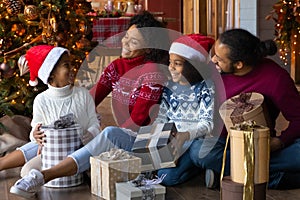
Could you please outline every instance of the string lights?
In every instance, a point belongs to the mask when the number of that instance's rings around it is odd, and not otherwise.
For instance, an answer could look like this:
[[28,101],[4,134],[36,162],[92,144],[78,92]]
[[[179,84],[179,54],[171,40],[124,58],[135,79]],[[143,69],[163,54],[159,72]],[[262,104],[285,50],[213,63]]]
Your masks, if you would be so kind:
[[289,53],[292,56],[299,56],[299,51],[294,50],[297,45],[298,38],[300,34],[300,0],[281,0],[273,5],[273,9],[267,17],[266,15],[266,19],[273,19],[275,22],[275,40],[279,47],[280,58],[286,66],[289,62],[288,57]]

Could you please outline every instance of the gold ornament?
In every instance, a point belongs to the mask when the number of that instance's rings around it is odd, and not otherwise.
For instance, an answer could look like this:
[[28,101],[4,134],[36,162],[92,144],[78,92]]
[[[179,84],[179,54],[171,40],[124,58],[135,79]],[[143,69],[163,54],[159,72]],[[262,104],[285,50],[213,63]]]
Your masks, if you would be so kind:
[[25,6],[24,10],[24,14],[27,19],[29,20],[33,20],[37,19],[39,15],[39,11],[37,7],[34,5],[27,5],[29,6]]

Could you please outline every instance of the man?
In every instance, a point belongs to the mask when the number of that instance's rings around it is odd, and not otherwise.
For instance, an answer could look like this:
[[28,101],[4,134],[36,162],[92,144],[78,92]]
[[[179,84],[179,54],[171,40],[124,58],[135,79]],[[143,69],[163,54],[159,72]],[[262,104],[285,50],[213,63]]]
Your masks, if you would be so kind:
[[[274,189],[290,189],[300,187],[300,161],[299,157],[300,151],[300,97],[293,81],[287,71],[282,68],[272,60],[264,58],[269,55],[274,55],[277,51],[276,43],[271,40],[262,41],[258,38],[247,31],[242,29],[232,29],[221,34],[215,45],[215,53],[212,58],[212,61],[222,75],[227,99],[244,92],[254,92],[261,93],[264,97],[270,117],[271,123],[270,127],[271,135],[278,135],[270,138],[270,150],[271,150],[268,187]],[[190,153],[195,165],[206,169],[206,184],[210,189],[218,186],[217,182],[220,175],[223,155],[227,133],[224,127],[223,130],[214,147],[207,155],[201,158],[201,150],[203,141],[193,142]],[[279,133],[275,133],[275,123],[280,111],[289,123],[288,128]],[[229,149],[227,155],[226,166],[224,175],[229,175]],[[196,154],[199,159],[194,159]]]

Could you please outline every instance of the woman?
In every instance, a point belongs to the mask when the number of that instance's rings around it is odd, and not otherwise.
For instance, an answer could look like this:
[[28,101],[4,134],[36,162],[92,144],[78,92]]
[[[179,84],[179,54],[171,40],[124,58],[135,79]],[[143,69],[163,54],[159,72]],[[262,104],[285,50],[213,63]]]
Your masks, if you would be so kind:
[[167,64],[168,52],[160,49],[169,49],[169,41],[163,30],[163,24],[155,19],[153,15],[146,11],[133,17],[130,21],[128,30],[125,35],[121,40],[122,44],[121,58],[117,59],[106,67],[97,84],[90,91],[95,100],[97,106],[112,91],[112,107],[116,121],[118,126],[136,131],[142,126],[148,125],[151,121],[151,116],[153,111],[149,112],[153,106],[158,103],[162,90],[166,78],[158,63]]

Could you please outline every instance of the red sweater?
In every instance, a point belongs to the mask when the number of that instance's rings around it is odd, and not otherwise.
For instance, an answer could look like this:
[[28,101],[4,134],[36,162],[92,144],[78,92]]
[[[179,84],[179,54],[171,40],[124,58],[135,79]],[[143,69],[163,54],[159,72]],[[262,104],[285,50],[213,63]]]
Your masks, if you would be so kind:
[[[279,112],[282,112],[283,116],[289,121],[289,125],[287,129],[281,132],[280,138],[285,145],[291,144],[295,139],[300,138],[300,96],[296,88],[294,83],[289,74],[286,70],[282,68],[273,61],[269,59],[264,59],[262,63],[257,66],[249,73],[243,76],[237,76],[230,74],[226,74],[222,75],[226,92],[227,99],[237,95],[242,92],[257,92],[263,94],[266,101],[267,108],[270,115],[271,120],[273,123],[272,127],[270,127],[271,131],[274,131],[275,121],[279,114]],[[225,129],[223,129],[222,135],[227,135]]]
[[158,103],[163,89],[164,82],[166,81],[166,77],[159,69],[157,64],[149,62],[145,62],[144,56],[131,59],[125,59],[121,58],[114,61],[106,67],[97,84],[92,88],[90,92],[95,99],[96,106],[112,91],[112,108],[116,122],[120,127],[132,129],[136,131],[141,126],[147,125],[153,120],[154,110],[158,110],[156,109],[152,110],[152,106]]

